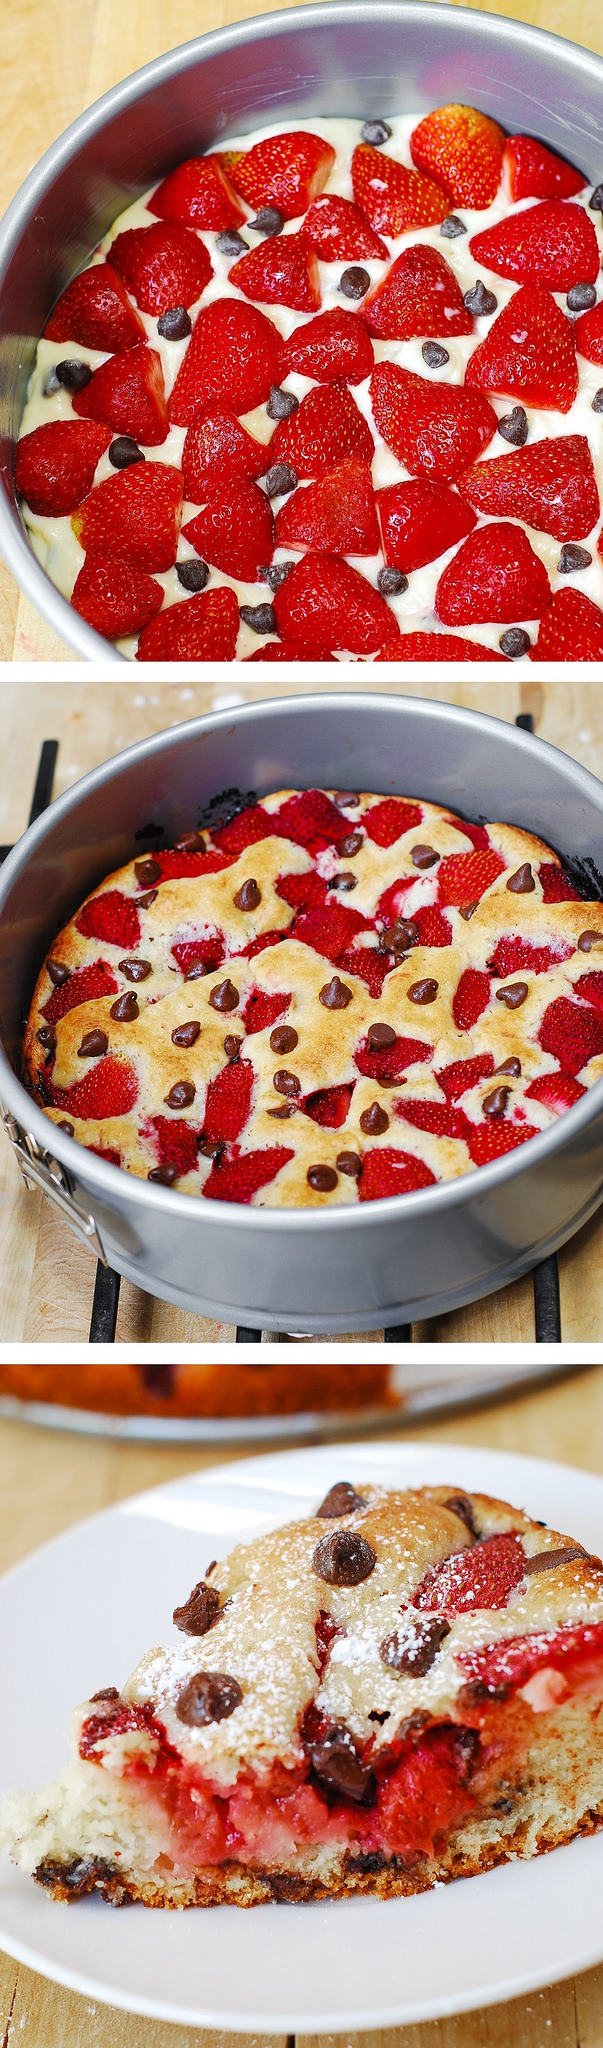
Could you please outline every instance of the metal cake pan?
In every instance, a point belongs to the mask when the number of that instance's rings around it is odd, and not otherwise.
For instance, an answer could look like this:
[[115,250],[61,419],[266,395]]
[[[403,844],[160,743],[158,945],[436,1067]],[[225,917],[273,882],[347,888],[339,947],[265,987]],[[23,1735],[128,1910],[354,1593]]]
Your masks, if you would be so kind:
[[569,757],[512,726],[450,705],[366,693],[272,700],[198,719],[153,736],[101,766],[59,798],[25,834],[5,863],[0,884],[0,1096],[29,1178],[43,1186],[101,1257],[141,1288],[200,1314],[254,1327],[337,1334],[430,1317],[497,1289],[549,1254],[587,1220],[603,1197],[603,1080],[526,1147],[460,1178],[412,1194],[364,1205],[311,1210],[242,1207],[179,1194],[107,1165],[51,1124],[18,1080],[22,1028],[41,961],[58,930],[105,874],[132,858],[149,823],[163,828],[168,845],[193,824],[212,795],[235,786],[263,793],[284,786],[341,786],[417,795],[449,806],[473,819],[507,820],[541,836],[564,855],[603,867],[603,785]]
[[267,121],[306,119],[325,114],[382,115],[426,110],[445,101],[468,102],[497,118],[507,130],[533,133],[576,164],[592,182],[602,175],[603,60],[592,52],[518,21],[428,0],[329,0],[246,20],[201,37],[158,58],[109,91],[64,132],[30,174],[0,225],[0,551],[13,575],[54,630],[85,659],[117,663],[124,658],[78,616],[47,577],[29,546],[15,497],[11,459],[38,337],[57,296],[121,211],[175,163]]

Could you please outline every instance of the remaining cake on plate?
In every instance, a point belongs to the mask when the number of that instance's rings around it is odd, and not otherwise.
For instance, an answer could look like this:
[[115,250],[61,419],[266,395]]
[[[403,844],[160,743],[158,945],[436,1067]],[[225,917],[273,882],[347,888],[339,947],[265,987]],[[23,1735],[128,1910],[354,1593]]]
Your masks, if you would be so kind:
[[59,1901],[96,1891],[117,1906],[133,1899],[155,1907],[306,1900],[357,1893],[407,1894],[520,1857],[531,1857],[598,1828],[603,1818],[603,1566],[578,1544],[499,1500],[445,1486],[399,1491],[339,1481],[312,1515],[236,1548],[224,1562],[212,1563],[173,1616],[181,1637],[176,1647],[150,1649],[123,1688],[103,1684],[73,1715],[73,1756],[57,1781],[38,1794],[16,1794],[6,1804],[3,1828],[12,1857]]

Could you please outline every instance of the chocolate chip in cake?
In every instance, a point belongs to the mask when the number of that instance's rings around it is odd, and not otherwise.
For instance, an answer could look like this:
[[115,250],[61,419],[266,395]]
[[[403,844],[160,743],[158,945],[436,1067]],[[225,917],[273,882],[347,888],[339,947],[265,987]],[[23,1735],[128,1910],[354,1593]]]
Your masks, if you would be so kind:
[[153,972],[152,963],[143,959],[127,958],[118,962],[119,969],[124,975],[127,980],[133,983],[139,983],[145,980]]
[[338,1183],[338,1175],[335,1169],[325,1164],[317,1163],[308,1169],[306,1177],[309,1185],[317,1192],[325,1193],[333,1191]]
[[411,921],[399,918],[380,935],[380,946],[382,938],[384,945],[384,949],[402,953],[417,943],[419,937],[418,926]]
[[327,1583],[339,1586],[354,1586],[361,1583],[370,1576],[376,1563],[376,1554],[367,1539],[352,1531],[337,1530],[320,1540],[313,1553],[312,1566],[317,1576]]
[[206,841],[203,832],[195,830],[187,833],[182,836],[175,842],[175,851],[188,853],[193,852],[206,852]]
[[284,1102],[277,1107],[268,1110],[267,1113],[271,1118],[282,1120],[287,1120],[294,1112],[295,1104]]
[[434,866],[441,857],[429,844],[418,844],[410,849],[410,857],[413,864],[418,870],[427,870]]
[[384,1022],[370,1023],[367,1033],[367,1043],[371,1051],[379,1050],[392,1045],[396,1042],[397,1033],[392,1026]]
[[459,913],[463,920],[469,922],[478,907],[479,898],[474,901],[459,907]]
[[373,147],[379,147],[391,138],[392,130],[388,123],[380,118],[364,121],[361,130],[361,141]]
[[515,405],[510,413],[502,416],[498,422],[497,431],[507,442],[514,446],[523,446],[528,438],[529,428],[528,417],[525,408],[520,405]]
[[385,566],[379,572],[377,578],[377,587],[381,595],[387,598],[403,594],[408,588],[409,579],[402,571],[393,567]]
[[252,911],[258,906],[262,899],[260,890],[255,878],[248,878],[242,885],[234,897],[235,906],[242,911]]
[[429,1671],[433,1664],[443,1641],[450,1632],[450,1625],[443,1617],[419,1613],[409,1608],[402,1613],[398,1627],[380,1644],[379,1657],[390,1670],[410,1677],[421,1678]]
[[190,1106],[195,1098],[196,1089],[194,1083],[184,1079],[173,1084],[163,1101],[169,1108],[177,1110]]
[[77,1050],[78,1056],[86,1058],[104,1055],[108,1050],[108,1036],[101,1028],[94,1028],[85,1034]]
[[299,407],[299,399],[291,392],[285,390],[281,387],[274,385],[270,388],[269,398],[266,407],[267,415],[274,420],[280,420],[290,417]]
[[390,1120],[386,1111],[381,1104],[375,1101],[362,1113],[359,1120],[360,1128],[366,1136],[382,1135],[388,1128]]
[[151,1182],[167,1186],[172,1186],[177,1177],[177,1169],[175,1165],[166,1162],[162,1165],[149,1171],[147,1178]]
[[209,999],[210,1005],[219,1012],[230,1012],[237,1008],[240,998],[240,993],[229,978],[212,990]]
[[298,477],[292,466],[286,463],[274,463],[268,471],[265,480],[267,496],[272,499],[289,493],[297,489]]
[[200,978],[204,978],[206,974],[214,971],[214,964],[201,958],[192,962],[184,977],[186,982],[192,981]]
[[55,1051],[56,1047],[56,1033],[53,1026],[46,1025],[39,1028],[35,1033],[36,1039],[49,1051]]
[[233,1034],[227,1034],[223,1042],[223,1048],[229,1064],[238,1059],[241,1047],[243,1043],[243,1039]]
[[141,908],[146,909],[150,907],[156,900],[158,893],[157,889],[153,889],[140,896],[136,900],[136,905],[137,909]]
[[530,863],[525,861],[509,878],[506,885],[506,890],[512,893],[525,894],[535,892],[535,883]]
[[482,280],[478,279],[473,287],[468,290],[463,296],[463,302],[466,310],[476,317],[489,316],[496,311],[498,302],[496,296],[484,284]]
[[426,341],[422,346],[422,357],[428,368],[437,369],[441,368],[450,361],[449,353],[444,347],[433,341]]
[[256,217],[246,223],[248,229],[269,237],[280,234],[284,226],[284,217],[280,210],[273,206],[268,205],[258,209]]
[[304,1748],[319,1781],[341,1796],[357,1804],[366,1802],[367,1796],[374,1787],[373,1774],[361,1758],[352,1735],[345,1723],[337,1721],[330,1724],[321,1741],[304,1741]]
[[216,247],[222,254],[233,257],[243,256],[249,250],[249,244],[240,233],[233,229],[225,229],[216,235]]
[[337,852],[340,857],[352,857],[359,852],[364,843],[363,835],[358,832],[352,832],[344,837],[338,844],[337,848]]
[[515,1010],[524,1003],[528,995],[528,986],[526,982],[519,981],[496,992],[496,1000],[502,1002],[509,1010]]
[[338,975],[334,974],[330,982],[324,985],[319,992],[319,999],[324,1006],[330,1009],[344,1009],[352,999],[353,993],[341,980]]
[[278,1069],[273,1076],[273,1086],[278,1093],[287,1097],[296,1096],[301,1092],[301,1083],[298,1077],[287,1069]]
[[190,592],[200,592],[205,588],[209,577],[209,567],[202,559],[196,560],[191,558],[175,564],[177,578],[182,587]]
[[184,1633],[193,1636],[202,1636],[211,1628],[217,1617],[220,1605],[220,1598],[217,1589],[208,1587],[202,1579],[193,1589],[186,1602],[174,1610],[173,1619],[175,1626]]
[[482,1107],[485,1116],[490,1119],[495,1119],[504,1115],[511,1093],[510,1089],[504,1086],[500,1086],[488,1094],[483,1100]]
[[108,449],[108,458],[113,467],[119,471],[135,464],[145,461],[145,457],[137,442],[130,435],[117,436]]
[[333,793],[333,802],[338,808],[343,809],[350,807],[355,808],[359,804],[360,800],[358,793],[347,790],[338,790]]
[[276,1026],[271,1033],[269,1042],[272,1050],[277,1054],[284,1055],[294,1050],[298,1043],[298,1034],[293,1027],[284,1024]]
[[343,893],[348,893],[356,887],[358,882],[358,878],[352,871],[341,871],[327,881],[326,886],[328,890]]
[[189,1048],[196,1043],[201,1031],[200,1020],[190,1020],[175,1028],[171,1034],[171,1041],[175,1046]]
[[151,858],[145,858],[134,863],[136,877],[139,885],[143,888],[151,887],[160,880],[162,871],[159,863]]
[[351,1151],[343,1151],[337,1156],[336,1163],[338,1171],[352,1178],[360,1178],[362,1171],[362,1162],[359,1156],[355,1153]]
[[603,413],[603,387],[600,387],[596,392],[592,401],[592,410],[597,414]]
[[442,1504],[447,1511],[452,1513],[461,1520],[473,1538],[477,1539],[479,1535],[472,1502],[466,1494],[456,1494],[447,1498]]
[[458,215],[452,214],[445,217],[440,226],[440,234],[447,239],[455,239],[467,233],[467,229],[466,225]]
[[582,1546],[572,1545],[565,1547],[543,1551],[526,1557],[524,1568],[524,1577],[539,1574],[566,1564],[580,1558],[584,1560],[587,1555]]
[[591,283],[577,283],[571,287],[567,294],[566,303],[569,311],[579,313],[590,309],[596,304],[597,294],[595,285]]
[[65,1132],[72,1137],[74,1136],[74,1124],[67,1119],[61,1119],[57,1127]]
[[45,963],[47,972],[54,987],[62,987],[69,979],[73,970],[65,964],[53,958],[49,957]]
[[578,939],[577,945],[579,950],[588,953],[600,946],[603,945],[603,932],[592,929],[588,929],[581,933]]
[[341,276],[338,288],[341,294],[352,300],[356,301],[365,296],[370,284],[370,274],[363,266],[353,265],[345,269]]
[[407,999],[415,1004],[422,1006],[428,1005],[435,1001],[439,990],[439,983],[434,978],[426,977],[411,985],[406,991]]
[[122,1023],[129,1023],[137,1020],[139,1016],[139,1008],[136,996],[132,990],[123,993],[110,1008],[110,1015],[116,1021]]
[[171,341],[178,341],[186,338],[192,333],[192,322],[190,314],[182,304],[165,310],[159,318],[157,323],[158,333],[161,337]]
[[350,1482],[340,1481],[333,1484],[315,1513],[317,1519],[332,1519],[358,1511],[366,1507],[367,1503],[366,1499],[358,1494]]
[[295,565],[293,559],[282,563],[263,566],[258,569],[258,579],[267,583],[274,593],[278,590],[291,572]]
[[520,658],[528,652],[531,644],[529,634],[523,629],[514,627],[505,630],[499,639],[499,646],[501,650],[508,658],[515,659]]
[[55,365],[54,373],[60,385],[69,390],[78,392],[84,389],[92,381],[93,372],[89,364],[79,359],[63,359]]
[[238,606],[241,619],[254,633],[262,634],[277,633],[277,624],[276,617],[273,607],[267,603],[262,603],[256,606],[252,606],[245,604]]
[[243,1695],[241,1687],[235,1678],[227,1674],[215,1672],[196,1672],[183,1688],[176,1703],[176,1716],[184,1723],[193,1727],[201,1727],[228,1718],[242,1701]]
[[521,1075],[521,1061],[515,1056],[510,1056],[508,1059],[498,1065],[494,1070],[494,1075],[506,1074],[514,1078],[519,1078]]
[[561,550],[557,566],[557,573],[567,575],[588,567],[592,562],[592,554],[585,548],[575,543],[565,543]]
[[90,1696],[90,1703],[95,1703],[105,1701],[111,1701],[120,1698],[120,1694],[118,1688],[114,1686],[110,1686],[99,1690]]
[[599,183],[594,189],[588,203],[591,210],[599,211],[603,213],[603,183]]

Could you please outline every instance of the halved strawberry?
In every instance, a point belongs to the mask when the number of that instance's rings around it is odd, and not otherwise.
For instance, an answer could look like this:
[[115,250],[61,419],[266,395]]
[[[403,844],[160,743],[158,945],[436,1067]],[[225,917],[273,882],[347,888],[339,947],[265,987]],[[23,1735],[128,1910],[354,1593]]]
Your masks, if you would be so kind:
[[505,657],[498,652],[472,640],[441,632],[402,632],[394,647],[386,648],[375,657],[378,662],[396,660],[400,661],[435,662],[471,661],[475,662],[494,661],[504,661]]
[[508,1637],[458,1657],[466,1681],[479,1690],[477,1696],[481,1698],[488,1693],[498,1698],[526,1684],[535,1673],[547,1666],[561,1672],[577,1658],[599,1661],[603,1647],[603,1624],[599,1623],[556,1626],[554,1621],[549,1627],[513,1638]]
[[597,365],[603,364],[603,300],[600,300],[594,307],[580,316],[574,327],[574,338],[577,351],[587,360]]
[[93,1062],[81,1080],[62,1090],[48,1083],[52,1105],[65,1111],[68,1115],[84,1119],[100,1120],[126,1115],[133,1107],[138,1095],[138,1077],[133,1067],[124,1060],[110,1054]]
[[422,1611],[458,1614],[483,1610],[499,1610],[506,1607],[510,1595],[524,1578],[526,1555],[518,1535],[513,1532],[504,1532],[489,1537],[453,1554],[427,1571],[414,1595],[412,1605]]
[[[310,851],[314,856],[321,850],[338,842],[341,836],[341,813],[322,790],[310,789],[301,794],[292,796],[272,816],[273,831]],[[307,901],[306,897],[298,899]]]
[[83,389],[72,394],[74,410],[81,418],[104,420],[116,434],[129,436],[145,446],[159,445],[167,438],[168,425],[162,365],[159,353],[142,343],[110,357],[93,373],[91,380]]
[[490,515],[497,514],[523,520],[530,526],[553,535],[560,540],[580,539],[588,535],[599,516],[599,496],[589,444],[584,434],[547,438],[503,456],[476,464],[462,479],[463,494],[477,510]]
[[506,936],[499,939],[493,953],[488,960],[489,971],[498,979],[503,980],[522,971],[527,971],[536,975],[548,972],[551,967],[561,963],[572,955],[575,947],[559,939],[547,945],[533,945],[527,938]]
[[[289,873],[279,876],[276,885],[276,892],[279,897],[295,910],[317,905],[324,906],[327,901],[327,885],[314,867],[305,874]],[[318,838],[318,846],[324,846],[324,840]]]
[[67,981],[53,988],[49,997],[42,1007],[42,1013],[48,1024],[53,1025],[72,1009],[88,1001],[92,1001],[117,991],[119,985],[112,970],[104,960],[100,960],[72,973]]
[[71,604],[96,631],[114,640],[140,631],[161,608],[164,596],[163,588],[145,572],[107,556],[88,555],[77,577],[71,597]]
[[386,954],[380,952],[376,949],[357,945],[347,949],[339,955],[337,965],[340,975],[354,974],[364,982],[372,999],[376,1000],[380,997],[386,976],[391,970],[391,962]]
[[269,205],[279,210],[286,220],[304,213],[323,188],[335,161],[335,150],[320,136],[309,132],[293,130],[264,140],[242,154],[233,169],[233,182],[250,206],[257,208]]
[[176,559],[182,502],[182,478],[180,472],[165,463],[136,463],[121,473],[104,481],[96,487],[73,517],[72,525],[84,551],[127,562],[141,570],[157,573],[168,571]]
[[274,929],[263,933],[253,940],[246,946],[242,948],[239,957],[249,959],[253,958],[264,950],[273,948],[283,941],[289,934],[283,929]]
[[462,972],[452,1002],[453,1017],[458,1029],[469,1033],[489,1004],[491,996],[491,985],[489,976],[477,969],[469,968]]
[[519,396],[525,404],[568,412],[578,391],[578,374],[575,352],[575,336],[570,323],[550,292],[535,284],[528,284],[517,291],[492,325],[487,336],[475,349],[467,365],[465,387],[492,391],[501,396]]
[[238,226],[244,221],[244,213],[219,155],[213,153],[206,156],[190,159],[178,165],[160,184],[148,204],[148,210],[159,217],[185,223],[197,229],[210,229],[216,231]]
[[271,561],[274,544],[274,529],[270,503],[257,484],[248,478],[242,478],[222,487],[182,529],[183,534],[200,556],[230,576],[252,583],[258,581],[259,567]]
[[315,319],[296,329],[285,344],[283,364],[283,375],[292,371],[325,383],[343,380],[348,383],[357,384],[370,375],[374,360],[373,347],[361,316],[338,307],[319,314]]
[[456,336],[473,333],[473,319],[465,307],[460,287],[454,273],[442,254],[428,245],[417,244],[403,252],[363,301],[363,316],[371,333],[382,339],[406,340],[418,336]]
[[234,660],[239,626],[239,612],[235,594],[228,586],[214,588],[164,609],[143,631],[140,637],[136,659],[140,661],[182,661]]
[[465,1139],[474,1165],[479,1166],[485,1165],[515,1149],[539,1133],[537,1127],[526,1124],[521,1125],[508,1122],[500,1118],[475,1124],[469,1123]]
[[473,236],[469,244],[471,255],[498,275],[522,283],[528,280],[557,292],[567,292],[576,282],[596,282],[600,266],[599,250],[594,225],[584,207],[562,200],[542,201],[521,213],[509,214],[493,226]]
[[198,1162],[198,1153],[200,1134],[199,1127],[184,1119],[170,1118],[159,1115],[150,1118],[148,1127],[142,1127],[142,1136],[155,1137],[159,1164],[174,1167],[179,1178],[196,1169]]
[[240,1017],[248,1036],[273,1026],[279,1019],[285,1015],[293,998],[290,993],[271,993],[255,988],[249,994]]
[[302,1099],[300,1106],[304,1114],[321,1127],[331,1129],[339,1129],[346,1122],[355,1085],[351,1083],[317,1090]]
[[199,963],[203,963],[206,972],[210,972],[222,964],[226,949],[226,942],[222,932],[214,930],[211,934],[196,939],[176,940],[171,947],[171,953],[183,975],[188,975],[189,969]]
[[35,429],[18,440],[15,452],[15,484],[33,513],[58,518],[74,511],[91,490],[97,465],[111,438],[110,430],[99,424],[55,420]]
[[410,149],[413,161],[419,170],[437,179],[446,190],[454,205],[480,209],[488,207],[496,197],[501,177],[504,132],[494,120],[471,106],[450,104],[429,112],[413,131],[410,140]]
[[443,858],[438,869],[439,901],[445,905],[463,906],[469,903],[477,903],[505,867],[505,860],[493,847],[476,848],[472,853],[448,855]]
[[314,312],[320,308],[321,300],[317,257],[302,234],[269,237],[253,248],[231,268],[230,279],[248,299],[285,306],[301,312]]
[[491,620],[508,623],[520,619],[540,618],[550,602],[551,591],[547,573],[541,560],[535,553],[524,531],[511,522],[493,521],[470,534],[439,578],[434,603],[435,614],[446,624],[455,626]]
[[331,901],[323,907],[311,906],[308,910],[299,912],[288,934],[334,963],[339,963],[342,955],[352,947],[358,932],[367,928],[367,920],[359,913],[341,903]]
[[197,234],[175,222],[164,224],[159,223],[121,233],[111,245],[111,260],[141,309],[150,314],[159,315],[167,309],[181,305],[187,308],[199,298],[213,274],[212,264],[205,245]]
[[594,970],[580,976],[574,986],[574,993],[587,1000],[597,1009],[603,1011],[603,972]]
[[172,422],[188,426],[198,406],[216,403],[230,407],[235,414],[245,413],[268,399],[271,386],[280,382],[283,339],[269,319],[257,308],[234,298],[222,298],[201,309],[170,397],[169,411]]
[[548,1073],[533,1081],[525,1091],[526,1097],[537,1100],[557,1115],[561,1114],[567,1110],[587,1092],[584,1086],[568,1075],[561,1073]]
[[563,996],[553,1000],[545,1012],[538,1035],[538,1041],[543,1050],[550,1053],[565,1074],[576,1077],[593,1057],[603,1051],[603,1017],[592,1007]]
[[372,585],[342,557],[308,552],[290,573],[273,596],[279,634],[282,638],[303,639],[308,646],[329,646],[331,651],[348,650],[352,653],[372,653],[392,639],[392,615],[385,601]]
[[490,846],[489,834],[486,827],[468,820],[456,814],[449,814],[445,822],[451,825],[470,841],[475,850],[488,850]]
[[363,820],[368,838],[381,847],[391,847],[405,832],[417,829],[421,822],[423,814],[421,805],[396,798],[388,798],[374,805],[365,814]]
[[534,661],[603,661],[603,610],[581,591],[559,589],[554,594],[550,605],[540,624],[537,640],[530,650],[530,659]]
[[45,337],[59,342],[71,341],[92,349],[111,352],[125,349],[146,338],[144,327],[128,298],[121,280],[110,263],[93,264],[73,279],[60,296],[44,329]]
[[321,260],[352,263],[365,259],[377,258],[386,259],[388,254],[387,246],[374,232],[362,211],[351,201],[334,194],[325,194],[313,202],[306,215],[303,225],[304,236],[312,245]]
[[494,1071],[494,1058],[492,1054],[486,1053],[471,1057],[465,1060],[455,1061],[435,1073],[435,1079],[445,1095],[448,1102],[455,1102],[476,1085],[480,1080],[490,1078]]
[[409,1153],[388,1146],[372,1148],[364,1154],[362,1174],[358,1184],[359,1201],[370,1201],[403,1194],[435,1184],[435,1176],[422,1160]]
[[538,868],[538,874],[542,889],[544,903],[549,903],[570,900],[580,900],[578,891],[574,886],[560,865],[552,863],[541,863]]
[[248,1118],[255,1079],[254,1068],[250,1061],[239,1058],[222,1068],[208,1086],[203,1124],[204,1136],[211,1141],[223,1140],[233,1141],[240,1135]]
[[[376,906],[376,919],[380,928],[386,929],[398,920],[400,916],[404,919],[404,897],[408,889],[412,888],[416,879],[416,874],[398,878],[383,891]],[[365,820],[369,817],[370,813],[365,813]]]
[[208,1198],[230,1202],[249,1203],[257,1192],[272,1181],[280,1170],[293,1156],[293,1149],[282,1146],[274,1146],[243,1153],[234,1158],[218,1157],[212,1164],[210,1173],[202,1189],[202,1194]]
[[465,1136],[467,1120],[463,1111],[456,1110],[448,1105],[429,1100],[421,1101],[401,1097],[394,1100],[392,1105],[396,1115],[409,1123],[415,1128],[422,1129],[435,1136],[462,1140]]
[[385,487],[376,494],[376,503],[381,529],[385,562],[408,573],[431,561],[464,538],[476,524],[476,514],[460,493],[422,479],[414,479]]
[[370,471],[367,465],[356,458],[350,458],[315,482],[295,491],[278,512],[275,527],[276,546],[311,549],[346,555],[376,555],[379,550],[379,536]]
[[105,1162],[120,1167],[122,1162],[121,1153],[117,1148],[99,1145],[97,1146],[88,1144],[84,1148],[93,1153]]
[[266,641],[253,653],[244,657],[246,661],[256,663],[263,661],[274,662],[333,662],[337,657],[323,647],[312,646],[288,639],[281,641]]
[[228,824],[212,829],[212,839],[220,850],[236,858],[248,847],[274,834],[274,827],[272,818],[259,803],[252,803],[240,812]]
[[513,202],[529,197],[540,199],[568,199],[585,188],[587,181],[579,172],[533,137],[518,135],[506,138],[503,156],[503,178],[508,195]]
[[241,478],[256,479],[268,469],[271,459],[269,447],[252,436],[228,407],[209,405],[198,409],[193,416],[185,438],[182,459],[184,493],[187,500],[200,504],[219,489]]
[[370,145],[360,144],[355,148],[352,158],[352,176],[354,199],[376,231],[384,233],[394,239],[411,230],[441,222],[449,210],[448,195],[440,184],[409,169],[393,157]]
[[232,859],[228,854],[212,851],[206,853],[180,851],[174,848],[163,851],[153,852],[153,860],[160,868],[162,881],[184,878],[188,876],[198,876],[221,872],[232,864]]
[[290,464],[298,477],[314,479],[323,476],[349,456],[355,455],[365,462],[371,463],[374,452],[374,444],[370,429],[344,381],[338,380],[328,385],[321,385],[307,392],[296,412],[277,426],[270,445],[273,462]]
[[438,482],[455,481],[491,441],[498,424],[493,408],[480,394],[455,385],[438,385],[393,362],[385,361],[376,366],[371,381],[371,400],[376,426],[383,439],[410,471]]
[[141,931],[139,914],[133,899],[116,890],[112,889],[90,898],[78,912],[75,921],[76,928],[83,936],[99,939],[105,943],[125,948],[129,951],[135,950],[140,942]]
[[416,926],[418,931],[420,944],[431,947],[445,947],[452,943],[452,927],[437,905],[426,905],[412,912],[412,921]]
[[433,1054],[434,1046],[414,1038],[398,1036],[394,1043],[378,1049],[371,1049],[367,1039],[361,1043],[354,1054],[355,1065],[362,1075],[383,1085],[388,1086],[400,1079],[407,1069],[415,1064],[429,1062]]

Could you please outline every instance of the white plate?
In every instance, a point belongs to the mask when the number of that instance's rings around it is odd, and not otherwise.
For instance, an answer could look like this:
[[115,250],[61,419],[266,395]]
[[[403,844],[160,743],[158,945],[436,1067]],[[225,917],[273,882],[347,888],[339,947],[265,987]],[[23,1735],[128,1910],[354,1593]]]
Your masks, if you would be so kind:
[[[603,1833],[526,1863],[518,1862],[411,1899],[358,1899],[305,1906],[269,1905],[249,1912],[230,1907],[172,1913],[134,1907],[117,1913],[94,1897],[69,1905],[56,1904],[4,1858],[0,1867],[0,1946],[30,1967],[82,1994],[164,2021],[245,2032],[292,2033],[380,2027],[445,2015],[508,1999],[593,1965],[603,1959]],[[104,1685],[122,1682],[147,1646],[175,1639],[167,1618],[217,1553],[312,1508],[335,1478],[380,1479],[393,1484],[448,1483],[505,1497],[600,1553],[603,1534],[603,1480],[571,1468],[479,1449],[374,1442],[280,1453],[222,1466],[140,1495],[66,1533],[0,1581],[0,1789],[39,1785],[62,1765],[70,1706]]]

